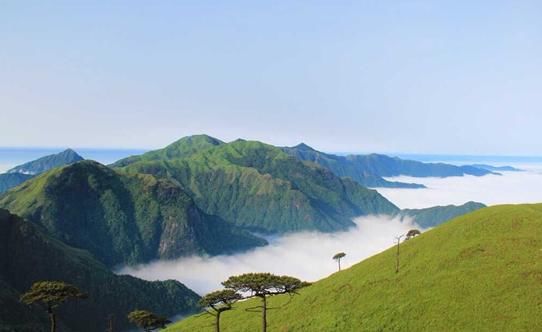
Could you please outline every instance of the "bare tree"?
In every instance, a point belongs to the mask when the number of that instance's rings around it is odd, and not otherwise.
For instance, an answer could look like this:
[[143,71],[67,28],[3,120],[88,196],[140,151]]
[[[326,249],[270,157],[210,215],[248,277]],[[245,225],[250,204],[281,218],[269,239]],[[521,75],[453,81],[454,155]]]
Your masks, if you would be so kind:
[[400,248],[400,244],[401,238],[405,236],[404,234],[402,235],[400,235],[395,238],[397,243],[396,258],[396,267],[395,272],[397,273],[399,272],[399,268],[400,260],[399,262]]
[[341,271],[341,265],[340,263],[341,259],[345,257],[347,255],[343,252],[340,252],[336,254],[332,257],[332,259],[337,261],[338,265],[338,270]]

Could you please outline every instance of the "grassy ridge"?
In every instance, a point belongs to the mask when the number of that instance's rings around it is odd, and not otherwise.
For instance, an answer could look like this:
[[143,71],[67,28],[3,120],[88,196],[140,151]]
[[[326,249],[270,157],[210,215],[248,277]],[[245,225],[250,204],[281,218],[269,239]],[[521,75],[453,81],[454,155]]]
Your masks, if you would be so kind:
[[[216,215],[233,224],[264,232],[281,232],[303,230],[311,230],[332,231],[346,228],[353,225],[351,217],[370,214],[391,214],[399,209],[375,191],[367,189],[350,179],[337,177],[329,171],[312,163],[301,161],[287,154],[279,148],[259,142],[238,140],[231,143],[217,145],[186,157],[152,160],[148,158],[128,164],[123,169],[131,173],[140,173],[151,174],[160,178],[168,178],[178,182],[186,189],[199,207],[208,214]],[[187,146],[178,150],[190,150]]]
[[[394,271],[395,249],[391,248],[348,269],[328,277],[301,291],[301,295],[293,298],[281,297],[271,298],[270,305],[281,309],[270,310],[270,331],[458,331],[542,331],[542,205],[510,205],[485,208],[453,220],[401,245],[401,271],[396,275]],[[223,331],[260,331],[259,314],[246,312],[246,308],[256,305],[252,300],[237,305],[235,310],[223,314]],[[204,315],[190,317],[171,327],[167,331],[212,331],[212,317]]]
[[132,264],[160,258],[175,258],[183,255],[196,254],[218,254],[241,250],[265,244],[265,241],[236,228],[217,217],[203,213],[177,184],[167,180],[139,174],[129,175],[118,172],[92,161],[85,161],[61,168],[58,168],[37,177],[10,191],[0,198],[0,206],[29,220],[43,225],[52,235],[70,245],[90,251],[101,261],[109,266],[117,264]]

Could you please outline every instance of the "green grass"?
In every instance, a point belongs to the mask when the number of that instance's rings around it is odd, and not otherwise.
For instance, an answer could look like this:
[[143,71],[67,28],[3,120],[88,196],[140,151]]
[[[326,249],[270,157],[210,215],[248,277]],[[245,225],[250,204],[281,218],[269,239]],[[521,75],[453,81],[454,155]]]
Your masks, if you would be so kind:
[[[271,298],[270,305],[277,308],[269,313],[269,331],[454,331],[542,331],[542,204],[536,205],[509,205],[486,208],[455,219],[401,245],[401,270],[397,275],[394,270],[395,249],[391,248],[352,267],[315,283],[290,300],[284,296]],[[238,304],[234,310],[224,313],[222,321],[223,331],[260,331],[260,313],[245,312],[247,308],[258,304],[251,300]],[[213,319],[208,314],[190,317],[170,327],[167,331],[213,331]],[[390,234],[390,243],[394,234]]]

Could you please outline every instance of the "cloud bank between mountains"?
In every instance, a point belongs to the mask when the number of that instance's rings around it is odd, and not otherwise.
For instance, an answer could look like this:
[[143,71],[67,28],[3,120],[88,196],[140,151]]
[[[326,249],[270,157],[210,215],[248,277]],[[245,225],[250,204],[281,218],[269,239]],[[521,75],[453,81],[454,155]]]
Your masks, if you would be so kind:
[[[395,236],[405,233],[414,226],[409,221],[403,222],[387,217],[380,217],[372,216],[355,219],[356,226],[348,231],[332,233],[304,232],[292,234],[272,240],[270,245],[247,252],[228,256],[202,257],[195,256],[168,261],[159,261],[144,265],[120,269],[117,273],[128,274],[148,280],[176,279],[184,283],[192,289],[201,294],[220,288],[220,283],[232,275],[250,272],[267,272],[291,275],[307,281],[315,281],[337,271],[337,263],[331,259],[335,253],[343,251],[348,255],[341,261],[342,267],[348,267],[393,245]],[[390,270],[394,269],[394,262],[390,262]]]
[[[408,220],[404,222],[384,216],[370,216],[355,219],[356,226],[348,231],[330,234],[326,233],[306,232],[293,234],[271,240],[271,245],[246,252],[228,256],[204,257],[190,257],[169,261],[161,261],[139,266],[120,269],[118,273],[129,274],[148,280],[176,279],[201,294],[220,288],[220,282],[226,280],[229,276],[249,272],[268,272],[291,275],[309,281],[315,281],[337,271],[337,264],[330,258],[337,252],[344,251],[347,255],[341,263],[345,268],[394,245],[394,237],[407,231],[415,226]],[[542,202],[542,171],[533,168],[526,172],[507,172],[502,176],[434,178],[413,178],[399,177],[401,181],[423,183],[428,189],[378,189],[382,194],[402,208],[418,208],[439,205],[462,204],[470,200],[478,201],[487,204]],[[393,262],[390,262],[390,269],[394,268]]]

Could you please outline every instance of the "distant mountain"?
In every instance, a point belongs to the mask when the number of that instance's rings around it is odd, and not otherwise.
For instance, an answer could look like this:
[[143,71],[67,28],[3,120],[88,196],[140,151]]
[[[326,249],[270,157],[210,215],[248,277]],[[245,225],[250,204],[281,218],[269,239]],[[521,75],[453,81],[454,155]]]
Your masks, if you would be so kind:
[[420,184],[387,181],[377,174],[370,172],[359,164],[351,160],[350,157],[339,156],[325,153],[318,151],[303,143],[302,143],[294,147],[282,147],[283,151],[301,160],[313,162],[331,171],[336,175],[342,177],[349,177],[366,187],[409,188],[425,188],[425,186]]
[[523,170],[510,166],[494,166],[483,164],[472,164],[474,165],[469,165],[469,166],[481,169],[484,169],[493,172],[506,172],[504,171],[513,172],[520,172]]
[[16,186],[33,177],[33,175],[26,174],[20,173],[3,173],[5,174],[0,174],[0,193],[2,193]]
[[102,262],[109,266],[120,264],[133,264],[158,259],[176,258],[180,256],[194,254],[208,254],[213,255],[242,250],[266,244],[265,240],[256,237],[224,221],[218,217],[212,216],[201,211],[179,185],[167,179],[158,179],[151,175],[131,174],[120,173],[93,161],[82,161],[71,165],[49,171],[0,196],[0,206],[42,226],[53,236],[70,245],[89,251]]
[[60,327],[59,331],[82,332],[105,331],[108,321],[108,317],[112,315],[116,332],[131,327],[125,316],[132,310],[143,308],[168,316],[192,312],[196,309],[199,296],[177,281],[153,282],[145,281],[129,276],[118,276],[109,271],[105,266],[94,259],[88,252],[70,247],[48,235],[39,226],[21,219],[5,210],[0,210],[0,331],[38,332],[49,331],[49,323],[44,309],[38,306],[30,307],[19,302],[20,295],[31,287],[33,282],[44,280],[62,280],[75,285],[89,295],[88,299],[71,302],[60,307],[58,318]]
[[350,155],[345,157],[360,171],[383,177],[390,177],[402,175],[416,177],[446,177],[470,175],[477,176],[483,176],[493,173],[487,170],[471,166],[458,166],[441,163],[426,163],[410,160],[404,160],[397,157],[391,157],[379,154],[370,154],[368,155]]
[[65,150],[65,151],[40,158],[15,167],[0,175],[0,194],[16,186],[37,175],[56,167],[62,166],[74,163],[84,159],[74,151],[70,149]]
[[62,166],[74,163],[84,159],[79,155],[72,149],[68,149],[56,154],[48,155],[35,160],[23,164],[15,167],[7,171],[6,173],[19,173],[31,175],[36,175],[44,172],[56,167]]
[[[229,143],[225,143],[207,136],[196,136],[182,139],[164,149],[144,154],[138,158],[133,158],[113,164],[121,167],[125,172],[151,174],[159,178],[170,179],[180,184],[194,200],[199,207],[208,214],[218,216],[232,224],[258,232],[282,232],[306,230],[334,231],[353,226],[352,217],[371,214],[391,214],[399,209],[375,191],[367,189],[349,178],[341,179],[328,170],[316,164],[302,161],[285,153],[282,149],[259,142],[239,140]],[[165,151],[182,151],[179,153],[169,153]]]
[[422,209],[403,209],[397,215],[402,219],[409,218],[423,228],[433,227],[459,216],[464,215],[482,208],[486,207],[484,204],[470,201],[460,206],[453,205],[443,206],[438,206]]

